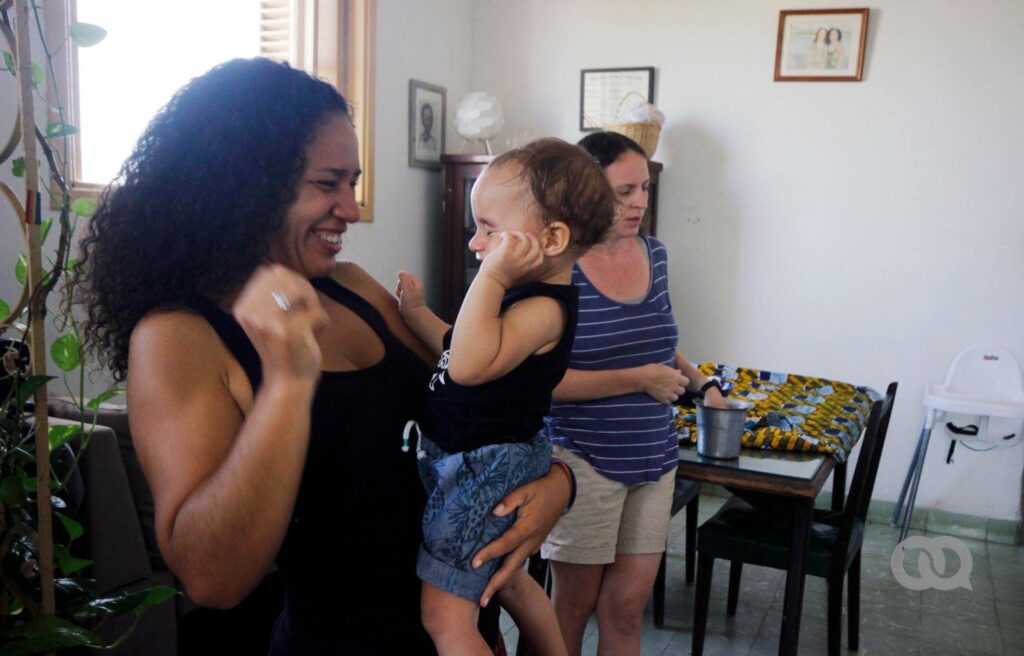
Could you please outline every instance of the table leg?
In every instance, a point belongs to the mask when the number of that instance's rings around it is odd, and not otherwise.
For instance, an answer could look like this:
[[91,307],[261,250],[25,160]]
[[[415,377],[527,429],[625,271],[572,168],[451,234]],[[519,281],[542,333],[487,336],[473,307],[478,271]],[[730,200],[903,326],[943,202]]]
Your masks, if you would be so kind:
[[813,515],[813,499],[795,499],[794,504],[793,532],[790,550],[790,560],[786,580],[779,652],[779,656],[796,656],[798,652],[799,633],[804,589],[806,561]]
[[845,502],[845,494],[847,467],[847,462],[836,463],[833,473],[833,480],[831,506],[832,511],[837,512],[842,512]]

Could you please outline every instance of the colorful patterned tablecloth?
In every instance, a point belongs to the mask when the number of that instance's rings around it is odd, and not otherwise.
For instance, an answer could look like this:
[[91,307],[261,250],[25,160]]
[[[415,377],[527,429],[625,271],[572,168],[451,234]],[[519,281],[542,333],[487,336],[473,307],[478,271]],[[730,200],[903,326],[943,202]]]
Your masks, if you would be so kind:
[[[844,462],[865,426],[873,402],[882,398],[874,389],[815,377],[744,368],[715,363],[702,363],[698,368],[705,374],[719,379],[730,398],[750,401],[753,405],[747,416],[746,430],[742,439],[743,447],[808,452],[829,453],[840,462]],[[675,419],[681,442],[697,443],[696,411],[692,406],[676,405],[677,414]]]

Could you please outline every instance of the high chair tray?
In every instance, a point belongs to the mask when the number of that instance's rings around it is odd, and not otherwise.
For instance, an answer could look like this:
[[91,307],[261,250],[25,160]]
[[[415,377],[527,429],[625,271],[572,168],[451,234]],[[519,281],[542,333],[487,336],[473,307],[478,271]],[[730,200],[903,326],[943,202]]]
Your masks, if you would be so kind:
[[924,396],[924,404],[928,407],[947,412],[1007,418],[1024,418],[1024,402],[987,399],[982,399],[949,392],[943,385],[927,385]]

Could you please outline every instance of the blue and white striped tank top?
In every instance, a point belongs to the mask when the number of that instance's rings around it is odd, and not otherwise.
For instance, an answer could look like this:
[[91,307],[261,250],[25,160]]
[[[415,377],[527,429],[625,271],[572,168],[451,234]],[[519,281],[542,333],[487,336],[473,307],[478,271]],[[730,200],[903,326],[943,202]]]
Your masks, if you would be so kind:
[[[626,484],[653,482],[675,467],[678,459],[678,447],[670,406],[658,402],[644,392],[581,402],[553,403],[546,422],[549,440],[581,456],[607,478]],[[672,311],[668,290],[667,251],[661,242],[651,237],[641,237],[648,251],[652,280],[647,296],[638,303],[621,303],[607,298],[592,285],[577,264],[573,271],[573,283],[579,288],[579,318],[569,364],[569,368],[589,371],[632,368],[652,363],[674,366],[674,357],[679,335]]]

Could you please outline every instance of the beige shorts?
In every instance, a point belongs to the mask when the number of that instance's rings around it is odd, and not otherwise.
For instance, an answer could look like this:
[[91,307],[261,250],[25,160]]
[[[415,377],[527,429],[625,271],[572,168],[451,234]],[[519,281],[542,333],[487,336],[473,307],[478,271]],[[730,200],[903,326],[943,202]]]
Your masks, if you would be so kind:
[[541,549],[542,557],[561,562],[580,564],[609,564],[614,562],[617,554],[656,554],[665,551],[675,480],[675,471],[668,472],[655,483],[627,485],[609,479],[596,472],[588,462],[566,449],[554,445],[554,457],[561,458],[571,466],[577,479],[578,495],[571,511],[561,518],[547,538]]

